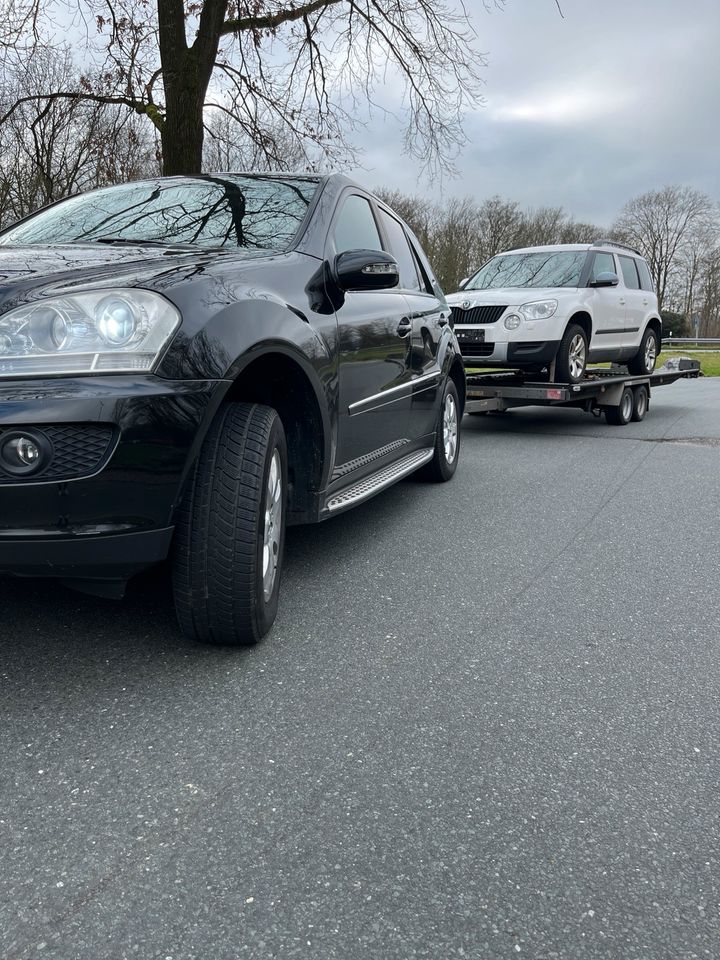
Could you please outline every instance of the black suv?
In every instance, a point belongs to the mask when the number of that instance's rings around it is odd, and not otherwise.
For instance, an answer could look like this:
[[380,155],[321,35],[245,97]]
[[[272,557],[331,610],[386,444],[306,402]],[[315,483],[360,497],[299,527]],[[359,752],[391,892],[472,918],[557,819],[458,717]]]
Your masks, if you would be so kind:
[[448,481],[456,470],[465,388],[464,369],[449,321],[449,308],[416,238],[390,209],[343,176],[222,174],[152,180],[112,187],[62,201],[0,233],[0,573],[57,577],[87,592],[120,597],[129,576],[171,555],[177,614],[184,633],[203,641],[233,644],[255,643],[270,627],[277,612],[285,524],[317,522],[359,503],[420,468],[433,480]]

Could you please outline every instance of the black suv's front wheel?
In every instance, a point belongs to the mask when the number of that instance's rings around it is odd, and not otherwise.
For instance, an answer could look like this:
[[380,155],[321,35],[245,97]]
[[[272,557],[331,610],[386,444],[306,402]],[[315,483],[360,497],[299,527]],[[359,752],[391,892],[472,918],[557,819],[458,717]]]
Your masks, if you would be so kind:
[[204,443],[177,518],[174,543],[173,582],[176,611],[183,633],[202,642],[226,645],[250,645],[259,641],[272,625],[277,613],[283,553],[287,496],[287,445],[282,423],[275,409],[257,404],[229,403],[221,410]]

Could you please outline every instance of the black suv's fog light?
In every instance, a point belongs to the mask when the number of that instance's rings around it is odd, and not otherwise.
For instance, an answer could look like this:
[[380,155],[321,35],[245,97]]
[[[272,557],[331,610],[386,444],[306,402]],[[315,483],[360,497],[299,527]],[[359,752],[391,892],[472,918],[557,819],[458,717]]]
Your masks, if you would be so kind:
[[18,476],[24,476],[35,473],[48,466],[52,458],[52,445],[44,434],[32,432],[15,432],[7,433],[0,437],[0,468],[6,472]]

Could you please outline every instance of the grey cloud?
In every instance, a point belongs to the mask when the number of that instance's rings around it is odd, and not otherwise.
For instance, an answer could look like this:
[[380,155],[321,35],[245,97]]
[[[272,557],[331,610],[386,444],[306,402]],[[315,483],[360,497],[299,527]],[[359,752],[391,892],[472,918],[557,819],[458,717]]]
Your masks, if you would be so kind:
[[[457,162],[460,178],[429,187],[434,194],[503,194],[530,206],[561,205],[578,218],[608,224],[629,197],[671,182],[688,183],[720,199],[720,126],[717,122],[720,100],[720,70],[717,39],[720,34],[720,3],[716,0],[652,0],[606,0],[601,4],[584,0],[560,0],[566,18],[561,20],[553,0],[510,0],[505,10],[488,16],[479,0],[474,0],[473,19],[479,35],[478,49],[488,52],[489,65],[484,74],[486,103],[468,115],[466,128],[470,141]],[[409,192],[426,192],[429,184],[403,155],[398,126],[378,120],[368,126],[363,167],[356,174],[365,183],[399,188]]]

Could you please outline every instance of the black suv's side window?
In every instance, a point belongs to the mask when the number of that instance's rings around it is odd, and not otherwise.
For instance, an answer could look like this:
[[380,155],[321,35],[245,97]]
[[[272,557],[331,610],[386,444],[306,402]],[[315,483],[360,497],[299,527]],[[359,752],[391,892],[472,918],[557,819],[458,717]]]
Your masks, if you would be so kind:
[[642,289],[648,291],[654,291],[654,288],[652,278],[649,269],[645,260],[637,260],[636,264],[639,273]]
[[594,254],[594,258],[591,273],[590,280],[596,280],[599,274],[609,272],[616,273],[616,268],[613,255],[609,253],[598,252]]
[[636,266],[636,262],[633,258],[624,256],[619,256],[620,263],[623,275],[625,286],[630,289],[640,289],[640,283]]
[[410,247],[402,225],[393,217],[381,209],[380,218],[390,242],[390,251],[398,262],[400,281],[399,286],[404,289],[418,291],[422,290],[414,255]]
[[383,249],[378,229],[371,206],[368,200],[358,195],[352,194],[347,197],[343,203],[334,227],[334,240],[337,253],[360,249],[379,250]]

